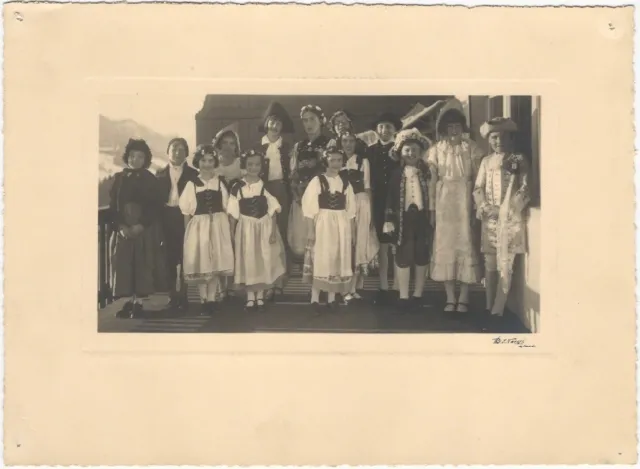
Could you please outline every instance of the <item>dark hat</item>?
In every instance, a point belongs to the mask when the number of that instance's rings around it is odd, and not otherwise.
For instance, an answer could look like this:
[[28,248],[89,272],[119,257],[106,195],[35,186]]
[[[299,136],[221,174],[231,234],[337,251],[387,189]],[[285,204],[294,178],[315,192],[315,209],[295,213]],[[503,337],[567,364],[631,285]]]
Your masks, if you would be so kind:
[[371,126],[372,130],[376,130],[378,125],[383,122],[387,122],[392,123],[397,131],[398,131],[402,128],[402,124],[399,118],[392,113],[387,111],[380,114],[377,117],[373,122]]
[[258,131],[264,133],[266,132],[266,124],[269,118],[273,116],[282,122],[282,133],[293,133],[294,131],[293,123],[290,117],[284,108],[280,103],[274,101],[269,104],[269,106],[263,116],[262,121],[258,128]]

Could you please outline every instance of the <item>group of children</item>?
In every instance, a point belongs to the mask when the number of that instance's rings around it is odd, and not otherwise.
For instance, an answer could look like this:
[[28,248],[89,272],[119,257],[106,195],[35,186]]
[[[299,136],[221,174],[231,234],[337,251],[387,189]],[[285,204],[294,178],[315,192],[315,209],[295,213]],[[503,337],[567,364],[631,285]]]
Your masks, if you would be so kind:
[[[511,152],[516,125],[510,119],[494,119],[481,127],[482,136],[487,139],[493,152],[487,157],[469,137],[460,102],[451,99],[438,113],[436,143],[415,128],[403,129],[398,117],[383,112],[372,125],[379,139],[370,147],[354,133],[352,114],[339,109],[328,121],[319,105],[305,105],[299,115],[307,137],[289,148],[281,135],[293,132],[293,123],[280,103],[271,103],[259,128],[266,135],[256,147],[241,154],[238,134],[228,128],[218,133],[212,144],[199,145],[192,160],[197,173],[185,163],[189,148],[183,139],[173,139],[168,148],[170,164],[156,176],[161,189],[159,197],[142,208],[159,215],[165,235],[182,242],[163,243],[172,282],[171,307],[187,308],[184,282],[198,284],[203,314],[210,314],[231,287],[246,291],[246,309],[262,309],[284,286],[293,262],[303,263],[302,278],[311,285],[311,303],[321,313],[320,292],[327,292],[327,307],[336,308],[338,293],[346,303],[362,298],[358,292],[371,269],[378,267],[380,286],[375,302],[389,305],[396,289],[400,311],[417,306],[427,277],[444,283],[447,298],[445,312],[468,313],[468,285],[482,280],[481,265],[473,234],[476,219],[481,221],[481,252],[485,255],[487,311],[497,317],[503,314],[515,255],[524,252],[523,213],[528,202],[526,159]],[[117,189],[112,192],[112,206],[117,223],[114,236],[125,243],[134,239],[120,214]],[[389,253],[394,257],[394,288],[388,288]],[[137,304],[135,297],[122,308],[121,317],[130,317]],[[415,271],[415,289],[410,297],[409,284],[412,267]],[[333,135],[332,140],[322,132],[328,124]],[[462,284],[457,300],[455,282]],[[178,212],[184,217],[177,229]]]

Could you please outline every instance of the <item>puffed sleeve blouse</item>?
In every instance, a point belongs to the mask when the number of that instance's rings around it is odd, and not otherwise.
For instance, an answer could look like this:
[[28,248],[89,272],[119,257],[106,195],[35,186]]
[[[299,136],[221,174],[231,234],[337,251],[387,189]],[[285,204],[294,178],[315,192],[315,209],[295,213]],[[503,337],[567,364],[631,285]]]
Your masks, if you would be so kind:
[[[249,198],[259,196],[261,195],[264,184],[261,179],[251,184],[246,181],[244,178],[240,187],[241,189],[235,190],[230,194],[227,209],[227,213],[235,219],[239,219],[240,215],[240,209],[239,200],[242,198]],[[271,217],[276,213],[281,213],[281,207],[277,199],[273,196],[265,189],[264,194],[267,200],[267,215]]]
[[225,186],[217,176],[215,176],[207,181],[205,181],[200,178],[196,179],[204,185],[200,186],[196,186],[193,181],[189,181],[186,185],[179,199],[179,208],[184,215],[194,216],[197,208],[197,200],[196,193],[206,190],[219,190],[222,194],[222,206],[225,213],[228,210],[229,196],[228,192]]

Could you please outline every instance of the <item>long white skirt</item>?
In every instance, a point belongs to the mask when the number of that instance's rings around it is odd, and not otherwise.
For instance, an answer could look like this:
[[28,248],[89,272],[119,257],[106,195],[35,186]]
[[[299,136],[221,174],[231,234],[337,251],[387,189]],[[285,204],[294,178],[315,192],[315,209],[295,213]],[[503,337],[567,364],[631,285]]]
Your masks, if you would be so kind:
[[300,260],[304,255],[307,238],[307,227],[305,218],[302,211],[301,205],[298,201],[293,201],[290,208],[288,224],[288,230],[287,237],[289,246],[293,255]]
[[185,281],[191,283],[207,283],[219,276],[228,276],[233,274],[234,266],[234,258],[228,217],[226,213],[219,212],[213,214],[195,215],[189,222],[186,228],[185,233],[183,260],[183,269]]
[[371,204],[369,196],[364,192],[356,194],[356,235],[355,258],[355,271],[364,275],[368,275],[370,266],[376,258],[379,252],[380,247],[374,227],[372,225]]
[[346,293],[350,290],[350,283],[353,275],[352,264],[352,249],[351,222],[347,217],[346,211],[320,209],[317,217],[315,231],[315,242],[313,252],[313,287],[327,292]]
[[270,242],[272,230],[273,218],[267,215],[259,219],[252,217],[241,215],[236,226],[235,239],[236,254],[235,265],[235,287],[249,291],[265,290],[273,286],[286,272],[286,266],[284,246],[279,230],[275,229],[275,244]]

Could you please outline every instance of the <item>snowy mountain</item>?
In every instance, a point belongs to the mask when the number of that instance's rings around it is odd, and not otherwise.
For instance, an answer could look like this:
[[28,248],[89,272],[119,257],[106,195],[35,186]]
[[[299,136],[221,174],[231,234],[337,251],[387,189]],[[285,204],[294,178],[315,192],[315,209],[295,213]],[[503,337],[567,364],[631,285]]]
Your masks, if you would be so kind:
[[167,143],[174,137],[160,134],[149,128],[130,119],[118,120],[99,115],[99,150],[98,154],[99,170],[99,206],[106,206],[109,202],[109,191],[113,182],[113,175],[125,167],[122,157],[126,144],[131,137],[144,138],[151,148],[152,156],[152,164],[149,169],[154,173],[160,168],[168,164],[168,158],[166,154]]
[[144,138],[151,148],[153,156],[151,170],[154,171],[167,164],[166,146],[173,136],[163,135],[131,119],[117,120],[100,115],[99,120],[99,180],[102,181],[125,167],[121,157],[129,137]]

